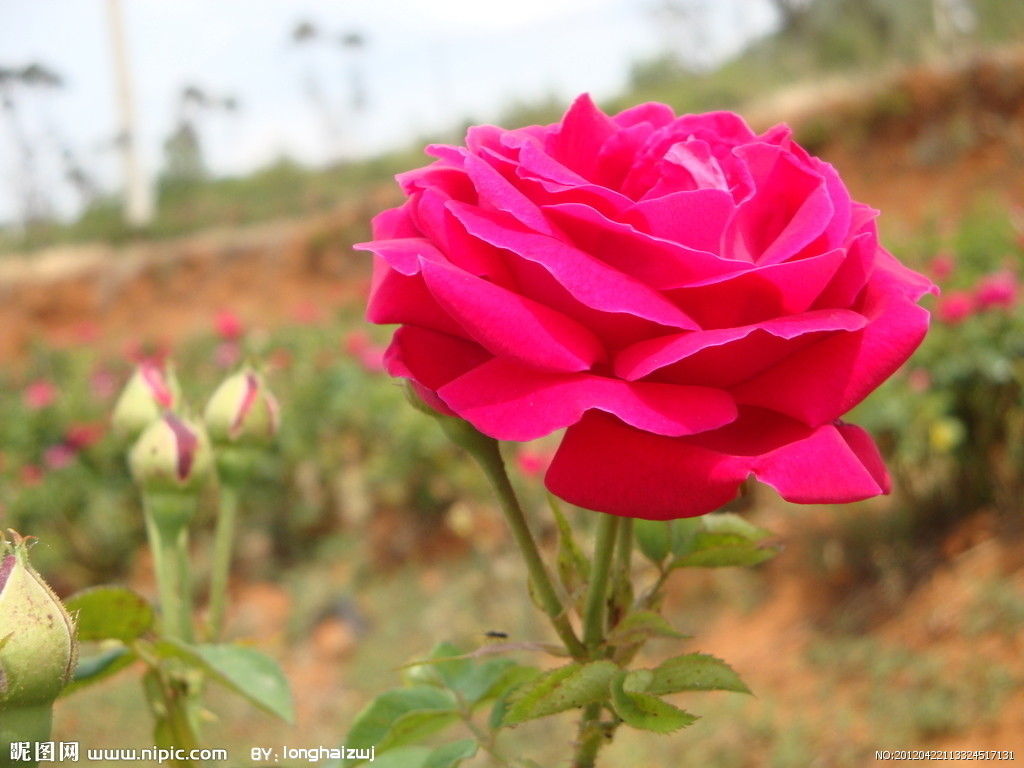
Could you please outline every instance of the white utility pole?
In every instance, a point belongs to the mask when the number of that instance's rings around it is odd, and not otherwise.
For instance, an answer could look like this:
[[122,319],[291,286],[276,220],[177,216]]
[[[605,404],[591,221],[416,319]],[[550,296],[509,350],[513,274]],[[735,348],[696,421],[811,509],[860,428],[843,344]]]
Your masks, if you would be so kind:
[[124,181],[124,214],[126,222],[133,226],[145,226],[153,220],[154,204],[152,190],[139,157],[130,69],[120,0],[107,0],[109,24],[119,110],[119,148],[122,158]]

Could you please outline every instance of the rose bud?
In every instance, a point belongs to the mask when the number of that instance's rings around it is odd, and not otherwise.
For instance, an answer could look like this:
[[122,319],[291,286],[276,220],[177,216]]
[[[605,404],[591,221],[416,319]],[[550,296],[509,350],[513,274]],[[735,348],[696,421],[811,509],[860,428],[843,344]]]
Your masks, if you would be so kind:
[[166,411],[173,410],[179,404],[181,396],[179,384],[170,366],[165,367],[149,361],[140,364],[120,396],[113,411],[112,426],[114,433],[125,440],[134,440]]
[[130,452],[129,461],[133,477],[145,494],[192,492],[198,489],[212,473],[213,457],[209,439],[201,425],[168,412],[147,427]]
[[265,444],[272,440],[279,428],[279,404],[267,387],[262,376],[251,368],[245,368],[224,380],[211,397],[204,413],[204,420],[210,437],[214,444]]
[[27,541],[11,530],[11,542],[0,535],[0,759],[8,754],[10,742],[19,741],[45,741],[49,738],[52,703],[70,679],[77,661],[77,643],[74,621],[50,588],[28,562]]

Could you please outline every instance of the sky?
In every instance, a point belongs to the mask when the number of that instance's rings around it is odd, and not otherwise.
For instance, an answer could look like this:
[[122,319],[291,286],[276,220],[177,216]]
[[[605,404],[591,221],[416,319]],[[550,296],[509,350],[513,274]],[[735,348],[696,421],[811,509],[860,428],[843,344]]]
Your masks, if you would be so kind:
[[[775,23],[767,0],[681,0],[710,8],[697,36],[658,23],[651,12],[656,0],[516,0],[507,3],[476,0],[121,0],[136,103],[137,131],[144,168],[154,176],[163,162],[162,144],[178,120],[181,90],[191,83],[216,96],[231,96],[239,102],[238,111],[209,113],[198,125],[207,166],[216,175],[244,173],[285,155],[313,165],[342,156],[369,155],[459,123],[496,121],[507,104],[552,96],[567,102],[585,90],[599,99],[625,87],[630,63],[670,47],[700,42],[705,62],[721,58]],[[9,113],[0,114],[0,222],[16,219],[30,178],[63,217],[76,213],[75,191],[61,180],[59,146],[68,146],[105,192],[120,185],[118,157],[111,144],[118,131],[107,0],[0,0],[0,67],[41,62],[64,77],[65,86],[53,92],[16,93],[19,125],[35,151],[29,174],[18,152]],[[324,37],[304,46],[294,45],[289,34],[300,20],[312,21]],[[352,66],[362,73],[368,102],[360,113],[350,107]],[[332,39],[356,31],[366,40],[359,52],[346,51]]]

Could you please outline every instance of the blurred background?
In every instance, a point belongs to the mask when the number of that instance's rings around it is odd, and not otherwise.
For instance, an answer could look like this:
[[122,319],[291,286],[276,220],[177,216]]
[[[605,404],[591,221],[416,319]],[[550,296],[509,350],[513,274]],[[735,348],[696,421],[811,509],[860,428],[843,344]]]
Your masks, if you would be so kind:
[[[466,125],[488,121],[508,127],[556,120],[574,95],[588,90],[608,112],[653,99],[685,111],[736,108],[759,130],[786,120],[804,145],[836,166],[856,198],[882,210],[883,243],[941,285],[933,331],[911,362],[851,416],[878,436],[897,486],[889,498],[843,507],[793,506],[759,487],[736,507],[783,538],[787,551],[756,570],[724,569],[674,580],[666,610],[691,647],[728,659],[757,693],[757,699],[711,693],[691,702],[699,724],[665,739],[621,731],[605,757],[609,765],[741,767],[862,766],[883,748],[1024,749],[1024,318],[1018,287],[1024,244],[1024,3],[1002,0],[520,0],[510,10],[470,0],[218,0],[46,0],[8,0],[0,11],[0,524],[41,538],[33,559],[61,595],[106,581],[154,591],[137,500],[105,420],[135,360],[170,356],[193,406],[200,408],[220,378],[249,355],[262,360],[285,413],[280,445],[245,503],[230,630],[281,659],[297,696],[299,723],[290,728],[215,696],[211,744],[244,756],[257,745],[336,745],[365,701],[399,681],[397,666],[447,638],[477,645],[488,630],[529,641],[548,637],[522,590],[523,570],[478,473],[380,371],[387,331],[362,323],[369,260],[349,247],[368,236],[369,217],[399,200],[392,174],[424,164],[427,141],[460,141]],[[55,737],[93,747],[148,746],[151,740],[136,680],[128,672],[58,704]],[[541,480],[553,443],[507,447],[542,539],[552,537]],[[571,732],[569,721],[522,726],[510,737],[543,765],[555,765]],[[208,536],[198,534],[195,555],[199,580],[208,560]]]

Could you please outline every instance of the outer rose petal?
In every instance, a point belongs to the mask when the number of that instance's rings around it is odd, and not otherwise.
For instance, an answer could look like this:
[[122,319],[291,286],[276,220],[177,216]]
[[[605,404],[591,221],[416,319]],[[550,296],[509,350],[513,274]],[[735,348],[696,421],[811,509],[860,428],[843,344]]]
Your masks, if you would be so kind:
[[877,270],[866,290],[864,313],[868,316],[870,323],[859,332],[830,337],[804,348],[780,364],[770,368],[742,383],[733,390],[740,402],[774,409],[814,426],[829,422],[850,410],[902,365],[923,339],[929,325],[929,312],[912,302],[918,297],[907,293],[909,287],[885,270]]
[[637,430],[608,415],[591,411],[567,430],[545,478],[547,488],[556,496],[583,507],[622,516],[646,519],[670,519],[700,515],[713,511],[733,498],[747,473],[746,461],[689,444],[682,438],[670,438]]
[[736,418],[736,408],[730,397],[718,389],[650,383],[634,383],[588,374],[561,374],[542,372],[506,359],[496,358],[462,375],[438,391],[438,395],[457,413],[485,433],[497,439],[523,441],[533,440],[577,422],[587,410],[596,409],[614,414],[631,426],[661,435],[680,436],[719,428]]
[[436,394],[436,390],[471,369],[483,363],[490,355],[478,345],[462,339],[413,326],[404,326],[396,330],[384,357],[385,368],[391,376],[408,378],[421,399],[436,410],[449,415],[455,415]]
[[602,345],[586,328],[564,315],[536,302],[450,266],[421,259],[421,268],[426,285],[439,304],[482,346],[497,355],[507,355],[543,369],[559,371],[575,371],[586,370],[603,355]]
[[867,434],[852,425],[837,426],[829,424],[818,428],[806,438],[786,445],[754,459],[752,466],[753,472],[760,481],[775,488],[784,499],[797,503],[843,503],[861,500],[888,492],[889,485],[876,450]]

